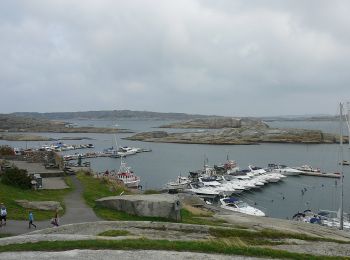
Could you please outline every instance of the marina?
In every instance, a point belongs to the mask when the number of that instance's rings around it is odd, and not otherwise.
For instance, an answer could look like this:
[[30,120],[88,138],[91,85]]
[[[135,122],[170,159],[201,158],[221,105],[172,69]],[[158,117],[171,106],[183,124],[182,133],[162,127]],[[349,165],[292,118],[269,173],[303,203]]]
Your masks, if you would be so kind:
[[[135,156],[128,156],[127,161],[137,175],[144,190],[151,189],[162,189],[170,180],[177,181],[178,176],[187,177],[189,170],[194,169],[203,164],[204,157],[209,159],[208,165],[223,166],[228,156],[232,158],[241,166],[254,165],[266,167],[268,163],[273,162],[284,165],[296,166],[308,164],[319,167],[324,172],[331,172],[338,171],[339,167],[337,156],[339,146],[335,144],[321,144],[317,145],[303,144],[298,145],[292,144],[229,145],[225,146],[217,145],[178,144],[156,143],[148,143],[125,140],[130,134],[118,134],[124,146],[133,147],[148,147],[152,152],[139,153]],[[234,196],[247,203],[262,210],[268,216],[286,219],[291,217],[299,210],[313,209],[317,211],[321,209],[338,210],[339,178],[326,178],[302,175],[290,175],[282,180],[274,183],[264,184],[262,188],[254,188],[242,190],[236,185]],[[96,153],[110,147],[114,140],[113,134],[87,134],[95,148],[80,149],[79,153]],[[109,169],[115,169],[120,162],[120,158],[101,157],[83,159],[81,163],[90,162],[93,172],[103,172]],[[155,127],[170,121],[148,120],[144,121],[126,120],[120,120],[119,124],[124,128],[140,131],[159,130]],[[28,141],[8,141],[0,140],[0,144],[8,144],[14,147],[38,147],[48,142]],[[313,127],[320,127],[331,132],[338,132],[338,123],[319,122],[317,126],[315,122],[305,122],[299,126],[307,128],[309,124]],[[105,126],[112,125],[112,121],[104,121],[76,120],[77,124],[93,124],[97,126]],[[67,133],[42,133],[48,137],[58,139],[67,135]],[[83,140],[79,141],[67,140],[66,144],[86,144]],[[343,206],[347,212],[350,208],[350,203],[346,199]],[[345,172],[344,186],[349,187],[350,183]],[[274,126],[283,127],[286,123],[273,122]],[[63,151],[59,154],[66,155],[72,154],[71,151]],[[345,188],[344,192],[345,196],[350,196],[349,191]],[[71,137],[77,137],[79,134],[70,134]],[[230,176],[224,176],[229,180]]]

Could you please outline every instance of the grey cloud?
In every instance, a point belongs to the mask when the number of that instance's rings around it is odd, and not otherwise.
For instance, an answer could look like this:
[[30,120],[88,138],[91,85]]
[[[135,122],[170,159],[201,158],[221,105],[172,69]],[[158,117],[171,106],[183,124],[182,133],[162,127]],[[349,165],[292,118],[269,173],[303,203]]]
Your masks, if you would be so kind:
[[[338,102],[350,94],[347,85],[349,81],[349,19],[347,14],[350,4],[346,1],[202,1],[196,0],[168,1],[82,1],[8,1],[0,2],[0,55],[0,89],[5,99],[0,105],[0,112],[25,111],[65,111],[111,109],[128,109],[233,115],[262,115],[312,113],[333,113]],[[317,97],[318,102],[310,104],[310,99]],[[298,107],[290,100],[298,99]]]

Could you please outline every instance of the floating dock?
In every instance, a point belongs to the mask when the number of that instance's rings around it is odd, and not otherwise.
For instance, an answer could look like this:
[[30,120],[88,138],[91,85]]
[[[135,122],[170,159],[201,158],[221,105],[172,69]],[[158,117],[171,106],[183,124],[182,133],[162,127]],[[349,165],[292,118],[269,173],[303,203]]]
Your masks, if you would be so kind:
[[304,171],[300,174],[302,175],[311,176],[321,177],[336,178],[340,178],[340,174],[334,173],[330,173],[314,172],[308,172]]

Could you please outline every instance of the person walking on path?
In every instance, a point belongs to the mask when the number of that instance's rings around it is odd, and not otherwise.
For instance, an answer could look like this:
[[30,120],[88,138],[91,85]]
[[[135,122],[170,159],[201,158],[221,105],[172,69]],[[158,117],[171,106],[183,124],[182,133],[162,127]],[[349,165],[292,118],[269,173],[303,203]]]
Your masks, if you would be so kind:
[[57,227],[59,226],[58,222],[59,224],[58,215],[58,210],[56,210],[54,218],[51,220],[51,224]]
[[30,230],[31,226],[34,226],[34,228],[38,227],[34,224],[33,225],[34,218],[33,214],[30,210],[29,215],[29,228]]
[[[0,208],[0,228],[3,224],[5,227],[6,223],[7,215],[7,210],[4,204],[1,203]],[[4,224],[3,222],[4,220]]]

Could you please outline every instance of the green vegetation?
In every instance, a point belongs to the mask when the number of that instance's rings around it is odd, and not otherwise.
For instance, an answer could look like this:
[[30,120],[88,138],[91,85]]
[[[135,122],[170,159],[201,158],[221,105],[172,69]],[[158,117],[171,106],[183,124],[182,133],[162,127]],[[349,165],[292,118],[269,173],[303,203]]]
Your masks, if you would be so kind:
[[4,184],[9,185],[23,189],[30,189],[31,187],[31,177],[27,175],[27,170],[21,169],[19,169],[16,167],[12,168],[10,168],[5,170],[1,177],[1,182]]
[[106,179],[101,179],[93,178],[89,173],[83,172],[78,172],[77,177],[80,181],[82,184],[84,188],[83,196],[86,202],[90,207],[95,208],[96,206],[95,200],[101,198],[109,196],[115,196],[120,195],[123,191],[125,195],[127,193],[126,189],[122,187],[110,182]]
[[228,243],[221,240],[209,241],[176,241],[160,240],[138,239],[128,239],[124,240],[94,240],[72,241],[45,241],[33,243],[15,244],[0,246],[0,252],[13,251],[57,251],[79,249],[116,249],[155,250],[183,251],[212,253],[217,253],[231,255],[238,255],[275,258],[294,259],[306,260],[327,259],[347,259],[344,257],[314,256],[315,255],[295,253],[285,251],[259,247],[247,246],[243,244],[238,240],[236,241],[232,240]]
[[200,213],[193,213],[187,209],[186,208],[182,208],[181,211],[182,223],[191,224],[207,225],[211,225],[215,226],[222,225],[223,223],[227,223],[223,220],[221,220],[215,219],[207,215],[204,215]]
[[8,237],[13,236],[12,234],[4,233],[0,233],[0,238]]
[[106,220],[110,220],[139,221],[168,221],[164,218],[150,217],[141,217],[128,214],[127,213],[110,209],[96,205],[95,200],[101,198],[109,196],[115,196],[120,195],[123,191],[125,195],[130,193],[123,187],[119,186],[114,183],[110,182],[106,179],[97,179],[84,172],[80,172],[77,176],[80,181],[84,187],[83,197],[88,205],[93,208],[94,212],[100,217]]
[[[28,218],[29,210],[22,207],[17,204],[14,200],[44,201],[50,200],[55,201],[59,201],[64,209],[64,197],[73,189],[71,188],[60,190],[24,190],[20,188],[4,184],[0,182],[0,202],[4,203],[7,209],[8,215],[8,219],[21,220],[27,220]],[[54,214],[54,211],[34,210],[30,210],[33,212],[35,220],[46,220],[52,218]],[[63,210],[60,214],[64,214]],[[69,185],[69,180],[66,184]]]
[[299,233],[294,233],[278,231],[276,230],[266,229],[259,231],[254,231],[239,229],[233,229],[213,228],[209,228],[209,234],[215,237],[220,238],[230,238],[237,237],[247,239],[251,239],[255,240],[260,239],[280,239],[278,240],[285,239],[296,239],[308,241],[317,241],[334,242],[338,243],[349,244],[350,242],[326,238],[311,236],[305,234]]
[[126,230],[110,230],[103,232],[97,235],[102,236],[108,236],[112,237],[121,236],[125,236],[130,234],[130,232]]
[[160,194],[161,192],[162,191],[151,189],[147,189],[149,190],[145,190],[143,194]]
[[15,155],[13,148],[12,148],[9,146],[5,145],[1,145],[0,148],[0,156],[8,156]]

